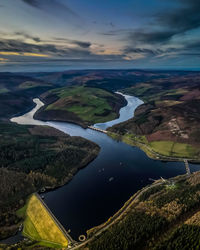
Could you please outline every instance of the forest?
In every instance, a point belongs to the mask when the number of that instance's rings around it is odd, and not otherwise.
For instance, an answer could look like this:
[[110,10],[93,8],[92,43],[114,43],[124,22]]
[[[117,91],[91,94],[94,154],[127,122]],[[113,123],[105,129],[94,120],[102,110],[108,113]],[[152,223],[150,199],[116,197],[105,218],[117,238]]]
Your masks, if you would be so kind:
[[111,226],[99,236],[97,236],[87,247],[91,250],[101,250],[106,249],[110,250],[153,249],[159,250],[164,249],[189,249],[188,246],[193,247],[192,249],[196,249],[199,244],[200,218],[200,171],[192,174],[189,178],[186,175],[173,178],[162,184],[157,186],[154,186],[141,194],[131,207],[121,219]]
[[0,240],[16,232],[21,219],[16,216],[16,210],[23,206],[28,196],[32,193],[38,191],[43,187],[52,188],[62,185],[69,181],[78,170],[96,157],[99,151],[99,147],[94,143],[79,137],[72,137],[52,128],[44,126],[25,126],[8,123],[0,123],[0,201]]

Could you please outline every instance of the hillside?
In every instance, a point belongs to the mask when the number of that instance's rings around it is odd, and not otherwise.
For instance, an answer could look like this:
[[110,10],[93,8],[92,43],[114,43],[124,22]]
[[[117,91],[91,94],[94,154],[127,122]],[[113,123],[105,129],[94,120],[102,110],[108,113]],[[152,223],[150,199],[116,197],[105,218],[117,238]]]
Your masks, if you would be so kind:
[[60,72],[27,73],[24,75],[40,80],[51,83],[55,85],[64,86],[85,85],[89,87],[93,87],[102,88],[113,92],[125,88],[130,87],[134,84],[155,79],[161,78],[166,78],[170,76],[190,75],[193,72],[185,71],[173,71],[145,70],[113,70],[109,69],[107,70],[72,70]]
[[44,82],[44,81],[37,79],[37,80],[31,77],[12,73],[0,73],[0,120],[5,120],[17,114],[25,112],[32,108],[35,105],[32,101],[33,98],[37,96],[51,88],[52,88],[52,84]]
[[161,78],[156,80],[146,82],[137,84],[129,88],[123,90],[123,92],[129,94],[137,96],[146,102],[136,109],[134,118],[120,124],[116,125],[108,130],[116,134],[117,134],[128,143],[133,144],[138,142],[146,145],[156,153],[170,157],[182,157],[200,159],[200,141],[199,137],[200,133],[200,82],[200,73],[192,73],[194,75],[174,77],[172,76],[166,79]]
[[46,105],[42,108],[35,114],[35,118],[37,119],[46,121],[51,120],[71,122],[76,123],[82,126],[90,125],[96,123],[109,121],[114,119],[118,117],[120,108],[126,105],[126,101],[123,96],[109,92],[105,90],[97,88],[91,88],[83,86],[77,86],[75,87],[66,87],[53,90],[41,95],[41,99]]
[[[98,236],[93,238],[92,242],[88,243],[86,249],[93,250],[102,250],[107,249],[111,250],[148,249],[198,249],[200,233],[199,234],[200,224],[200,172],[196,172],[189,177],[185,176],[179,176],[166,181],[158,181],[138,192],[134,197],[136,197],[131,203],[126,210],[116,222]],[[90,236],[92,236],[98,228],[90,230]]]
[[80,137],[72,137],[61,132],[53,128],[41,126],[24,126],[4,123],[0,123],[0,180],[0,239],[8,237],[17,231],[20,223],[21,219],[16,216],[16,210],[24,205],[27,198],[31,193],[38,191],[43,187],[52,188],[62,185],[68,182],[79,169],[85,166],[96,157],[99,151],[99,147],[95,144],[87,140]]

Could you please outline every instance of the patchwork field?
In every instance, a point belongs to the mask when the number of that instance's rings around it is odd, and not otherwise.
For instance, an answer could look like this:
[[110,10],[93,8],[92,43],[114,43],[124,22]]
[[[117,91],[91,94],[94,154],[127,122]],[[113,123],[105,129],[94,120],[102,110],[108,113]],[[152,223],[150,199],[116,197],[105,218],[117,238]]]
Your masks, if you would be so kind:
[[[74,113],[78,116],[83,120],[94,122],[96,121],[101,122],[105,120],[113,120],[116,116],[106,99],[114,97],[112,93],[100,89],[92,88],[87,88],[80,86],[82,87],[70,88],[65,88],[53,91],[52,92],[58,95],[60,99],[56,102],[48,106],[46,110],[55,110],[59,109],[62,110],[66,110]],[[108,113],[103,117],[102,117],[104,113]]]
[[23,234],[31,239],[39,242],[43,242],[43,245],[46,244],[49,246],[56,248],[67,247],[68,245],[68,241],[66,237],[63,232],[57,224],[54,219],[43,204],[41,202],[35,194],[33,195],[32,195],[28,202],[27,208],[26,211],[26,218],[24,224]]
[[[37,119],[48,120],[53,120],[66,121],[85,124],[86,125],[90,125],[95,123],[104,122],[117,118],[118,114],[120,108],[126,104],[125,99],[120,95],[115,94],[105,90],[97,88],[81,86],[77,86],[75,87],[66,87],[53,90],[42,96],[42,100],[45,102],[46,106],[45,108],[40,110],[36,115]],[[49,102],[50,98],[52,101]]]

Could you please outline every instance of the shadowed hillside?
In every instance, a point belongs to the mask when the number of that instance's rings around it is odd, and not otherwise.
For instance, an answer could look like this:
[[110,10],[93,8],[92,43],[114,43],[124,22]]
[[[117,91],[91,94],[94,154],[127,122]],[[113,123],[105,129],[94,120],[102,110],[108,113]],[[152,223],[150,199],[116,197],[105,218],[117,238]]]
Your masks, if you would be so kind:
[[0,123],[0,180],[0,239],[4,238],[16,232],[18,229],[21,219],[16,216],[16,210],[24,205],[27,198],[31,193],[38,191],[43,187],[52,188],[62,185],[70,181],[75,173],[81,168],[85,166],[96,157],[99,151],[99,147],[95,144],[87,140],[80,137],[72,137],[53,128],[41,126],[26,126],[4,123]]

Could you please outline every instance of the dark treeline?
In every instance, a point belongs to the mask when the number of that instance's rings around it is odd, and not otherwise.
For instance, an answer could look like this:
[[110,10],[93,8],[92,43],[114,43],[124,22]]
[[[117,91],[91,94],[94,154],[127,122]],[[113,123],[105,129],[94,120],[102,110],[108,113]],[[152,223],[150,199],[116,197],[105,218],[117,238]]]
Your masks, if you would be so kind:
[[39,190],[44,187],[54,188],[65,183],[71,179],[73,175],[79,168],[84,167],[87,163],[95,158],[99,151],[99,147],[95,144],[80,137],[71,137],[53,128],[41,126],[24,126],[7,123],[0,123],[0,207],[0,238],[4,238],[15,232],[21,220],[16,215],[16,210],[24,205],[28,196],[32,193]]
[[145,249],[152,249],[156,250],[167,249],[198,249],[200,236],[200,172],[196,172],[189,178],[177,177],[174,179],[174,183],[168,182],[159,186],[156,186],[149,189],[140,196],[138,201],[132,206],[121,219],[87,245],[90,250],[129,250],[136,249],[140,250]]

